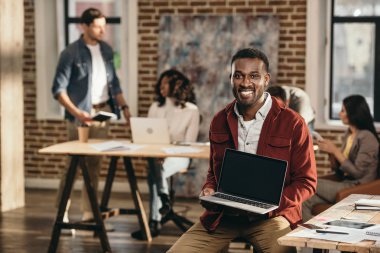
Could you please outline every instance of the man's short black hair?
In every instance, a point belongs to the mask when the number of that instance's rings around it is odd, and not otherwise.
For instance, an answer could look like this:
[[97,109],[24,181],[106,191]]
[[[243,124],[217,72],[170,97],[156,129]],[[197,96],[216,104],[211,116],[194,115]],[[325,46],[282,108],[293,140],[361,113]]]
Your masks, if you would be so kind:
[[286,96],[286,91],[280,86],[269,86],[266,91],[271,95],[280,99],[285,103],[287,99]]
[[253,58],[251,59],[257,58],[263,61],[264,64],[267,72],[269,72],[269,61],[266,55],[261,51],[255,48],[246,48],[240,50],[233,56],[231,61],[231,65],[238,59],[249,58]]
[[103,18],[103,17],[105,18],[104,14],[99,10],[94,8],[87,8],[82,14],[81,19],[81,23],[88,25],[90,25],[93,21],[94,19]]

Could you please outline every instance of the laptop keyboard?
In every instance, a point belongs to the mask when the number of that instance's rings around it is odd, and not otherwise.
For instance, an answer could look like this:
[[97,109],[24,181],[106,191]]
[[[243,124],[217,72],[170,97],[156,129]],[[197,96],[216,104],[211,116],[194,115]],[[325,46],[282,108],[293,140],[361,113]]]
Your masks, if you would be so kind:
[[273,207],[273,205],[267,204],[260,202],[255,201],[241,198],[217,192],[213,196],[224,199],[229,200],[240,203],[244,204],[248,204],[249,205],[254,206],[265,209],[269,209],[269,208]]

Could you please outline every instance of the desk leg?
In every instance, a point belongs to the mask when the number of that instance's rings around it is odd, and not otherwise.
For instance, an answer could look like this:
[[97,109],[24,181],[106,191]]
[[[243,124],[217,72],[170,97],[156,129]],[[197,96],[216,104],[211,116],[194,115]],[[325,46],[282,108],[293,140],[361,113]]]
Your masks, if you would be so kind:
[[106,211],[108,207],[108,204],[111,191],[113,182],[115,175],[117,162],[119,158],[120,157],[111,157],[111,161],[109,166],[108,173],[106,178],[106,182],[105,184],[101,202],[100,207],[102,211]]
[[313,249],[313,253],[329,253],[329,250],[327,249]]
[[79,164],[81,168],[88,195],[91,206],[93,212],[94,220],[97,226],[98,226],[96,230],[97,230],[101,243],[104,252],[111,252],[110,244],[109,243],[104,224],[101,215],[99,206],[97,202],[96,191],[98,189],[94,189],[90,176],[88,172],[88,168],[86,165],[85,160],[83,156],[80,156],[79,163]]
[[131,192],[135,207],[138,212],[139,213],[137,213],[140,226],[142,230],[145,234],[145,239],[149,242],[153,241],[152,240],[152,239],[147,219],[145,210],[143,206],[140,194],[138,189],[137,182],[131,160],[129,157],[123,157],[124,161],[124,165],[127,173],[130,186],[131,190]]
[[72,156],[71,160],[70,165],[67,172],[63,190],[61,198],[59,203],[57,215],[56,220],[54,225],[50,242],[48,250],[49,253],[55,253],[59,242],[59,238],[61,233],[61,229],[64,215],[68,201],[69,200],[73,185],[77,169],[78,161],[78,157],[76,156]]

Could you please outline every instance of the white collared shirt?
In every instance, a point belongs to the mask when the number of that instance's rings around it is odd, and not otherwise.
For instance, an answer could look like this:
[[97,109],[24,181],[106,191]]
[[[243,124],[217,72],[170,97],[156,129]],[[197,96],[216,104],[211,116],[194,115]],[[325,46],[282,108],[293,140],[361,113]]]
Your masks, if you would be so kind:
[[254,119],[249,121],[244,121],[243,116],[239,113],[236,102],[234,106],[234,111],[238,118],[238,150],[251,153],[256,154],[257,150],[258,143],[261,132],[262,127],[265,119],[272,106],[272,99],[268,92],[264,92],[263,96],[264,96],[265,101],[263,105],[257,112]]

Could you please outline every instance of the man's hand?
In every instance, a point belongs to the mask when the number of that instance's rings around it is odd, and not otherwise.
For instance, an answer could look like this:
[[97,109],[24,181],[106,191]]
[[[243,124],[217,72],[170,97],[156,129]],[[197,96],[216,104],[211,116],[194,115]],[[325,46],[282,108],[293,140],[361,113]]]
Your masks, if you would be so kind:
[[[217,204],[206,201],[201,200],[200,203],[205,209],[212,211],[221,211],[223,207]],[[204,188],[199,195],[199,197],[212,195],[215,192],[214,189],[210,188]]]

